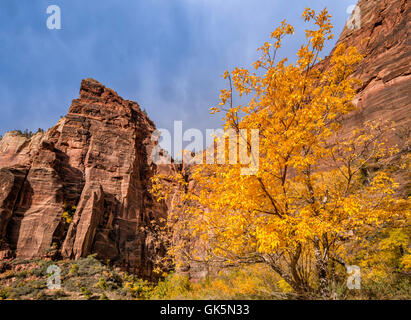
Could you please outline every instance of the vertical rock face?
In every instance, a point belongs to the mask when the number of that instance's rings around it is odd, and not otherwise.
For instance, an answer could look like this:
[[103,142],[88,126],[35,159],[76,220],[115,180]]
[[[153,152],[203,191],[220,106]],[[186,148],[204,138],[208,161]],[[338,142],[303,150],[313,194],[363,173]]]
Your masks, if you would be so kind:
[[[355,100],[359,109],[350,115],[344,125],[347,131],[360,126],[364,121],[380,119],[394,121],[398,130],[409,128],[411,113],[410,101],[411,75],[411,57],[409,32],[411,21],[410,4],[408,0],[359,0],[357,5],[359,9],[356,13],[357,19],[355,28],[345,27],[338,42],[357,47],[365,57],[355,72],[354,77],[362,80],[362,85]],[[398,135],[391,135],[392,142],[399,143]]]
[[[66,117],[61,119],[56,126],[45,133],[38,133],[29,140],[16,132],[7,133],[0,143],[0,257],[13,256],[20,258],[33,258],[52,253],[65,258],[78,258],[96,252],[101,259],[108,259],[143,277],[150,277],[152,269],[150,257],[159,253],[149,234],[141,229],[151,221],[168,215],[165,203],[157,203],[149,193],[151,176],[160,170],[172,172],[173,168],[165,165],[161,168],[152,163],[150,155],[155,143],[150,140],[155,126],[140,109],[137,103],[122,99],[112,90],[91,79],[82,80],[79,99],[74,100]],[[62,217],[64,210],[74,213],[72,222],[68,224]]]

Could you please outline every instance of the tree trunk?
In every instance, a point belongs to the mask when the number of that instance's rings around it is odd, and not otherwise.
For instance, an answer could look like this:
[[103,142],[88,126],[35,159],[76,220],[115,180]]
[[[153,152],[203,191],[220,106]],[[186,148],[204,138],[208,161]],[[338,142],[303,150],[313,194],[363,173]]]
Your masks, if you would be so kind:
[[314,252],[316,263],[316,268],[318,280],[319,289],[319,294],[323,297],[329,297],[330,295],[329,288],[328,270],[328,266],[329,258],[328,260],[328,255],[325,251],[325,254],[323,256],[321,249],[320,242],[317,237],[314,240]]

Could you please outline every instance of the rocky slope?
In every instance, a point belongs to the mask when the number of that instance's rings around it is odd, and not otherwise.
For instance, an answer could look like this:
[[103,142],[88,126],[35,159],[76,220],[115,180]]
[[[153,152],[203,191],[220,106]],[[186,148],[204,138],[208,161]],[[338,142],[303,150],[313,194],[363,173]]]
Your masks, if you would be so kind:
[[[140,109],[137,103],[122,99],[114,91],[91,79],[82,80],[79,99],[73,100],[67,116],[61,119],[56,126],[44,133],[38,133],[29,139],[16,132],[7,133],[0,142],[0,258],[13,257],[29,259],[46,255],[77,259],[96,252],[101,260],[109,260],[143,277],[150,277],[152,269],[151,257],[159,253],[150,233],[141,230],[152,221],[167,215],[167,206],[163,203],[157,203],[148,192],[151,176],[160,171],[166,172],[172,170],[172,166],[159,167],[152,163],[150,155],[155,143],[150,140],[155,126]],[[68,215],[68,219],[62,219],[63,211]]]

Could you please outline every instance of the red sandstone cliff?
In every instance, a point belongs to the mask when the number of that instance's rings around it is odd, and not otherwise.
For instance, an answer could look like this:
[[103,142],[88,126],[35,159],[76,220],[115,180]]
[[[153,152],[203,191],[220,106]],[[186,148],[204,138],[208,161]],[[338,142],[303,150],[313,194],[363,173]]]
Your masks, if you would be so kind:
[[[354,77],[362,80],[362,84],[354,101],[357,106],[357,110],[348,116],[343,124],[343,131],[348,132],[363,125],[366,120],[380,120],[393,122],[395,130],[390,131],[388,138],[389,143],[398,147],[400,152],[390,160],[394,165],[402,161],[403,157],[411,151],[411,64],[410,40],[409,33],[411,21],[411,8],[409,0],[359,0],[358,4],[360,21],[357,21],[359,28],[352,29],[346,26],[342,32],[337,44],[345,43],[349,46],[355,46],[365,56],[353,75]],[[411,174],[405,169],[394,172],[394,177],[400,184],[399,194],[408,197],[411,193]]]
[[[56,126],[44,133],[38,133],[30,139],[26,138],[15,132],[7,133],[0,143],[0,257],[33,258],[53,253],[64,258],[78,258],[95,252],[104,262],[108,259],[144,277],[150,277],[152,268],[150,256],[159,254],[148,234],[140,229],[154,219],[167,216],[166,204],[154,201],[148,191],[151,176],[160,170],[172,170],[171,166],[158,167],[152,163],[150,156],[154,144],[151,140],[151,133],[155,130],[155,126],[140,109],[137,103],[122,99],[112,90],[91,79],[82,80],[79,99],[74,100],[66,117],[62,118]],[[63,211],[70,206],[77,206],[72,222],[68,225],[62,217]]]
[[[336,45],[343,42],[350,46],[355,46],[364,55],[364,59],[359,66],[353,76],[362,80],[362,85],[355,100],[358,110],[350,115],[344,124],[345,130],[349,130],[361,126],[364,121],[379,119],[394,121],[398,130],[409,128],[411,115],[411,98],[410,94],[411,82],[411,57],[409,32],[411,25],[411,7],[408,0],[359,0],[357,5],[360,9],[360,15],[359,28],[350,29],[346,25]],[[398,143],[398,135],[392,135],[393,142]]]

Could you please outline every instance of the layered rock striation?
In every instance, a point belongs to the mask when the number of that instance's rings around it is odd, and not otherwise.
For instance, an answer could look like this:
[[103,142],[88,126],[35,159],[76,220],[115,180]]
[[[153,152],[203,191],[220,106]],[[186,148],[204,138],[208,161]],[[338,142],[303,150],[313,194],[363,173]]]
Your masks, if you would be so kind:
[[348,116],[344,124],[344,130],[348,131],[361,126],[367,120],[386,120],[394,122],[397,130],[389,137],[393,144],[398,144],[402,143],[400,135],[410,127],[411,109],[410,101],[411,75],[411,56],[409,31],[411,27],[411,7],[408,0],[359,0],[357,5],[359,9],[355,14],[358,21],[354,21],[354,28],[347,25],[342,32],[337,44],[344,43],[348,46],[355,46],[365,57],[352,76],[361,80],[362,84],[355,99],[357,110]]

